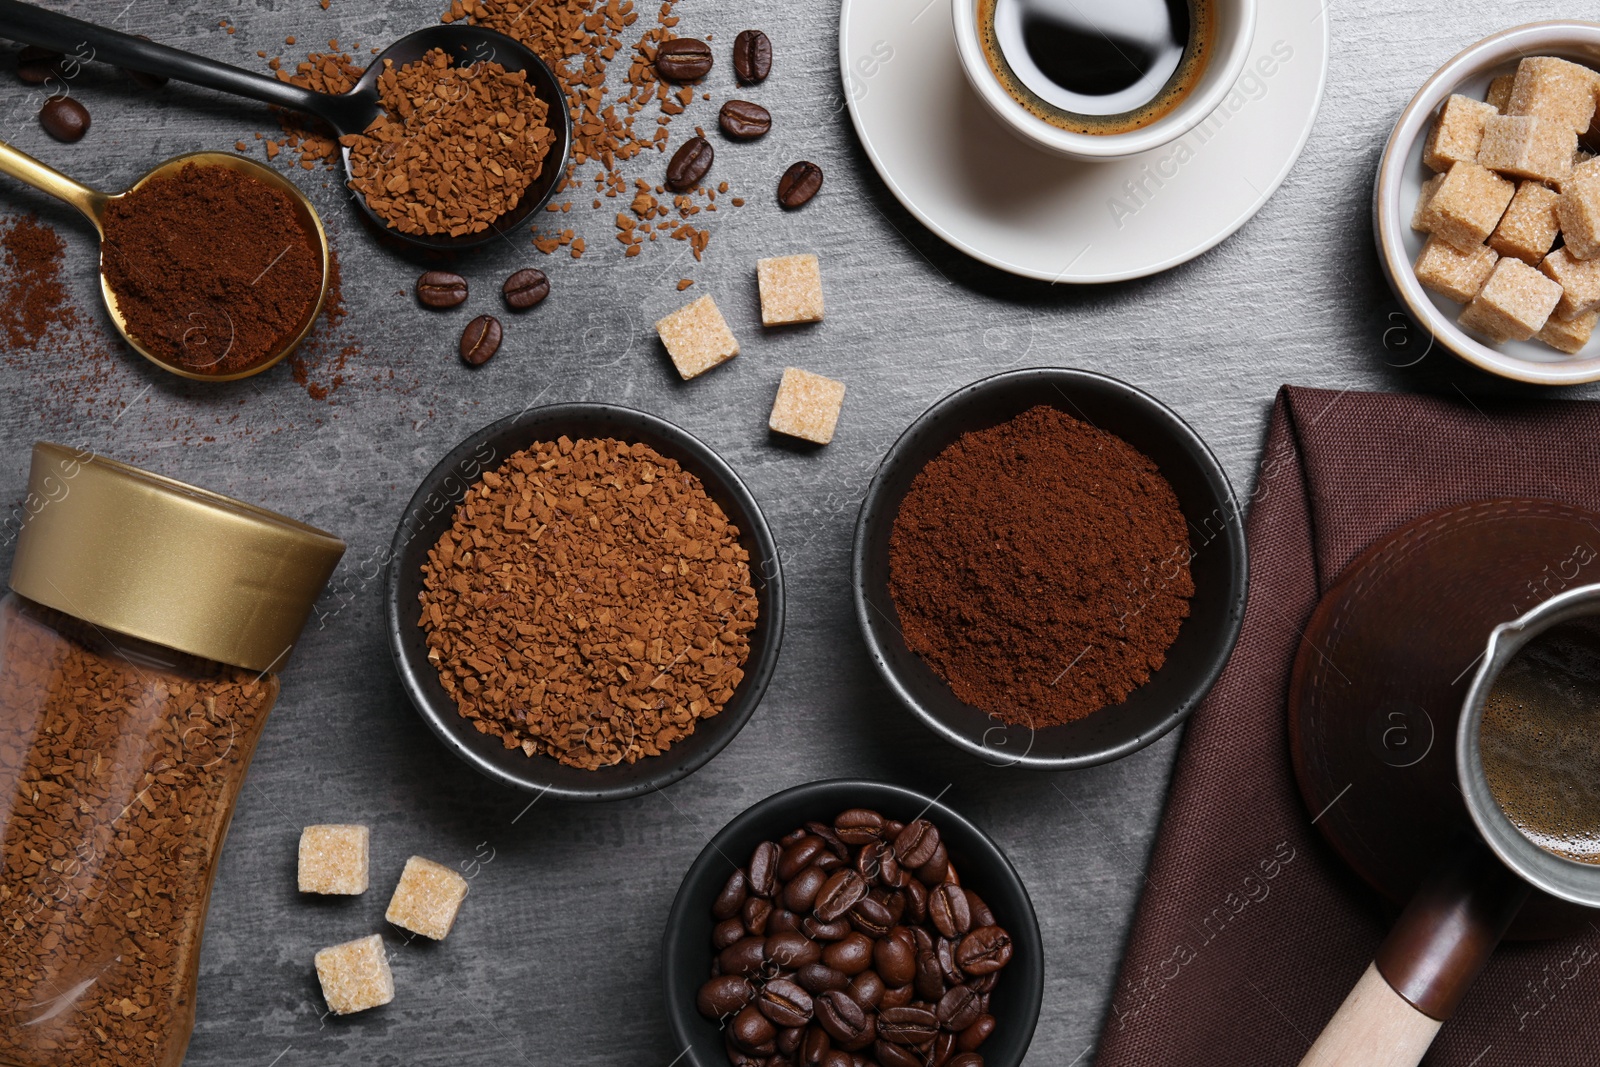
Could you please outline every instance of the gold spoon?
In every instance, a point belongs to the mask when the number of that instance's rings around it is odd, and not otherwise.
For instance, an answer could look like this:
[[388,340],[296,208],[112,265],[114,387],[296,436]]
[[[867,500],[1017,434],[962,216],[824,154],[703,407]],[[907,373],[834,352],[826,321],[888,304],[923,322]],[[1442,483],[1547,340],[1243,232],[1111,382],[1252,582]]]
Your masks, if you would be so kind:
[[326,234],[316,210],[297,186],[267,167],[243,157],[221,152],[199,152],[176,156],[154,167],[122,194],[109,194],[87,187],[0,140],[0,171],[73,207],[92,222],[103,242],[105,214],[110,203],[128,196],[153,179],[171,176],[187,164],[227,167],[288,194],[300,224],[319,252],[322,282],[315,303],[292,336],[276,353],[246,368],[227,374],[206,374],[175,364],[149,350],[130,332],[116,295],[107,280],[102,252],[100,278],[102,297],[111,319],[127,343],[143,357],[170,373],[193,380],[228,381],[246,378],[265,371],[293,352],[312,330],[329,292],[330,252]]

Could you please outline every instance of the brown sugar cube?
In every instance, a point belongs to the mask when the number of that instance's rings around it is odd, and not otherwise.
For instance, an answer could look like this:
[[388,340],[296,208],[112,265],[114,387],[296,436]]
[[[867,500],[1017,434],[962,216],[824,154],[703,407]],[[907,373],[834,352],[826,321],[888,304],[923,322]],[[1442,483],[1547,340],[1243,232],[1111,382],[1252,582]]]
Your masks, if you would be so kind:
[[1595,72],[1582,65],[1554,57],[1530,57],[1519,61],[1506,111],[1508,115],[1538,117],[1569,129],[1576,133],[1587,130],[1595,114],[1598,81]]
[[769,420],[769,427],[772,431],[823,445],[831,443],[847,386],[843,383],[799,369],[786,367]]
[[387,921],[433,940],[443,940],[449,932],[468,889],[468,883],[462,875],[447,866],[413,855],[408,859],[385,914]]
[[369,828],[363,825],[345,825],[332,824],[308,826],[303,829],[298,848],[298,892],[331,895],[358,895],[367,891],[369,871]]
[[1424,146],[1423,161],[1431,169],[1438,172],[1447,171],[1453,163],[1463,161],[1476,161],[1488,117],[1498,115],[1498,110],[1487,103],[1474,100],[1456,93],[1447,99]]
[[1446,175],[1441,173],[1430,178],[1421,186],[1411,222],[1411,227],[1415,230],[1422,232],[1428,232],[1427,212],[1430,202],[1445,179]]
[[1428,203],[1423,219],[1426,230],[1465,251],[1470,251],[1484,242],[1493,231],[1515,193],[1515,185],[1474,162],[1460,162],[1453,165]]
[[1469,302],[1476,296],[1493,271],[1499,255],[1487,245],[1480,245],[1471,252],[1464,252],[1436,237],[1430,237],[1424,246],[1415,264],[1415,273],[1418,280],[1425,288],[1461,303]]
[[394,996],[393,980],[380,934],[373,935],[320,950],[315,954],[315,967],[327,1006],[335,1015],[346,1015],[390,1003]]
[[710,295],[705,295],[657,322],[656,329],[682,379],[689,380],[737,356],[740,350],[738,343]]
[[1560,286],[1520,260],[1507,257],[1499,260],[1489,279],[1458,319],[1461,325],[1479,331],[1498,342],[1527,339],[1543,328],[1563,294]]
[[1538,180],[1558,185],[1570,177],[1577,145],[1577,133],[1555,120],[1531,116],[1495,115],[1487,118],[1478,154],[1478,162],[1485,167],[1505,175]]
[[1566,321],[1553,315],[1536,336],[1539,340],[1567,354],[1576,354],[1588,344],[1597,321],[1600,317],[1600,311],[1592,311],[1586,314]]
[[1557,214],[1567,250],[1578,259],[1593,259],[1600,255],[1600,176],[1591,176],[1565,186],[1557,203]]
[[1554,317],[1570,320],[1600,308],[1600,258],[1581,260],[1572,256],[1568,248],[1564,247],[1547,255],[1540,264],[1541,271],[1563,288],[1563,295],[1554,312]]
[[1514,256],[1532,265],[1537,265],[1551,249],[1559,230],[1555,209],[1560,194],[1536,182],[1525,181],[1519,184],[1516,194],[1489,240],[1490,246],[1502,255]]
[[811,254],[801,254],[757,260],[758,285],[764,326],[783,325],[821,321],[825,315],[818,256]]
[[1500,113],[1505,113],[1509,105],[1514,81],[1514,75],[1503,75],[1493,79],[1488,88],[1485,101]]

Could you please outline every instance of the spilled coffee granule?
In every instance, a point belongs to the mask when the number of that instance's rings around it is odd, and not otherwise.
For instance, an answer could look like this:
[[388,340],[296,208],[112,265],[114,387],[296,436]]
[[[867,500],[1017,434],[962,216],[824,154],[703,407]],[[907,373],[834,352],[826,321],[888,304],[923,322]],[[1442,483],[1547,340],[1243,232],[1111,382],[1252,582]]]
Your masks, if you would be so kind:
[[472,488],[425,563],[420,622],[442,685],[474,727],[531,756],[545,753],[568,765],[592,769],[657,755],[723,709],[741,680],[759,610],[747,556],[734,526],[695,476],[644,444],[563,437],[514,454]]
[[1042,404],[1001,425],[963,435],[919,471],[902,503],[891,534],[889,587],[905,640],[963,701],[1008,723],[1042,727],[1081,719],[1101,708],[1119,703],[1159,669],[1188,611],[1193,591],[1187,525],[1173,490],[1152,461],[1123,440]]
[[107,206],[102,254],[103,268],[132,335],[158,356],[195,373],[226,374],[242,371],[274,356],[305,324],[322,290],[322,265],[319,249],[302,225],[289,194],[230,168],[189,164],[170,177],[154,178]]
[[65,244],[55,230],[29,215],[0,220],[0,332],[8,350],[31,349],[36,347],[53,328],[76,328],[78,318],[62,279]]
[[536,95],[523,70],[509,72],[492,60],[458,67],[444,50],[436,49],[400,68],[387,59],[377,81],[383,111],[362,134],[342,137],[340,143],[350,149],[351,188],[362,194],[371,210],[389,225],[403,233],[458,236],[480,232],[519,204],[528,186],[539,176],[555,137],[545,122],[549,109]]

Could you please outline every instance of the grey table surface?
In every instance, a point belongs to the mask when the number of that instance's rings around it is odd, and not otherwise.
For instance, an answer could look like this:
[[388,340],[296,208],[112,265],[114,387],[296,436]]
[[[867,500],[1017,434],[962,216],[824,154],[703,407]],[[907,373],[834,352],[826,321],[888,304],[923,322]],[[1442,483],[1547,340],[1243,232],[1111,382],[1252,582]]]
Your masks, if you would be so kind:
[[[38,437],[78,444],[288,513],[342,534],[350,550],[288,670],[221,857],[205,942],[190,1063],[231,1065],[487,1063],[670,1064],[676,1056],[660,1004],[658,938],[680,876],[711,834],[750,803],[789,785],[834,775],[882,778],[938,794],[993,833],[1031,886],[1048,947],[1043,1014],[1028,1064],[1092,1063],[1178,746],[1176,733],[1122,762],[1069,774],[992,769],[945,746],[895,706],[865,657],[851,611],[847,567],[855,512],[874,464],[908,422],[949,390],[1003,368],[1051,364],[1102,370],[1154,392],[1186,417],[1218,453],[1241,494],[1250,487],[1267,412],[1279,384],[1434,391],[1463,400],[1514,391],[1434,350],[1418,362],[1384,344],[1395,307],[1374,257],[1368,212],[1371,176],[1389,127],[1414,88],[1456,50],[1504,26],[1562,14],[1535,0],[1439,0],[1409,5],[1349,0],[1331,6],[1332,60],[1323,107],[1299,166],[1256,218],[1212,252],[1156,278],[1097,288],[1052,287],[1007,277],[948,249],[900,208],[870,167],[844,114],[836,110],[838,5],[681,0],[679,32],[730,36],[746,26],[765,26],[780,58],[764,94],[784,119],[778,134],[725,168],[751,205],[720,217],[703,265],[672,241],[625,262],[605,214],[574,206],[591,253],[545,260],[523,240],[488,247],[467,268],[480,296],[453,313],[424,314],[408,294],[417,270],[366,237],[330,171],[293,172],[323,210],[343,264],[351,353],[342,388],[319,402],[282,367],[246,383],[192,386],[164,376],[114,345],[96,295],[93,232],[64,208],[0,179],[0,212],[36,211],[66,237],[72,293],[86,311],[84,336],[5,355],[0,412],[0,505],[21,504],[30,444]],[[782,660],[767,698],[740,736],[704,770],[658,795],[594,806],[541,803],[486,782],[447,754],[408,706],[389,663],[375,565],[416,482],[462,436],[528,404],[582,399],[629,403],[676,421],[718,449],[751,485],[780,541],[790,597]],[[88,139],[72,147],[51,142],[36,124],[34,91],[0,77],[2,137],[88,182],[121,189],[158,160],[188,150],[226,148],[276,126],[261,106],[175,85],[152,95],[97,67],[74,83],[95,117]],[[375,46],[437,18],[443,0],[315,0],[50,2],[50,6],[259,70],[258,49],[295,58],[331,37]],[[310,960],[317,948],[381,929],[388,888],[413,852],[465,869],[473,890],[447,943],[422,948],[393,939],[397,1002],[365,1016],[326,1020]],[[717,295],[748,352],[704,380],[677,382],[650,325],[684,300],[672,283],[680,276]],[[363,821],[373,828],[374,888],[357,900],[309,903],[294,892],[295,841],[305,823]],[[825,260],[826,324],[762,338],[750,277],[755,257],[812,248]],[[844,379],[850,388],[835,444],[809,453],[773,445],[764,420],[785,363]],[[556,294],[534,314],[509,321],[503,352],[474,372],[453,355],[459,330],[510,270],[535,263],[551,271]],[[783,163],[805,156],[828,171],[824,194],[802,213],[781,214],[766,190]]]

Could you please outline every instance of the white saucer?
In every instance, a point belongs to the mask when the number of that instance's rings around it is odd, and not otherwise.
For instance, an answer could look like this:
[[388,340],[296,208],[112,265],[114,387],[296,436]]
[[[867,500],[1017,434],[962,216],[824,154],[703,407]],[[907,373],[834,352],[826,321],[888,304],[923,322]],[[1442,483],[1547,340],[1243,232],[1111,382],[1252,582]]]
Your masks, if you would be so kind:
[[901,203],[927,227],[958,249],[1003,271],[1052,282],[1093,283],[1141,277],[1169,269],[1217,245],[1256,213],[1283,181],[1305,145],[1320,101],[1329,59],[1327,0],[1273,0],[1259,5],[1255,43],[1237,89],[1200,127],[1165,147],[1120,161],[1076,162],[1045,154],[1011,136],[989,115],[965,79],[955,47],[949,0],[843,0],[839,45],[845,97],[858,135],[880,175]]

